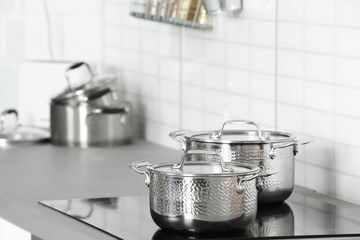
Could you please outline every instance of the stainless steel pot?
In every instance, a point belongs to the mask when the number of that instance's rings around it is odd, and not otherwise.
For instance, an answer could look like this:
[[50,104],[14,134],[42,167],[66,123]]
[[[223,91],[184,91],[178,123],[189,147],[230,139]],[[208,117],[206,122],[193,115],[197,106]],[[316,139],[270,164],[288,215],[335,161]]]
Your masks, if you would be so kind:
[[[259,202],[263,203],[280,202],[285,200],[291,195],[294,185],[294,157],[298,151],[297,145],[306,144],[310,141],[299,142],[295,136],[289,133],[274,131],[261,131],[258,125],[252,121],[236,120],[230,120],[222,124],[219,131],[209,131],[195,132],[188,130],[175,131],[170,133],[171,138],[182,143],[182,147],[184,151],[197,149],[218,152],[226,162],[235,162],[252,164],[259,167],[262,175],[270,174],[272,176],[263,179],[259,193]],[[250,130],[224,130],[225,126],[231,124],[244,124],[251,125],[256,127],[256,131]],[[202,159],[212,161],[213,157],[205,154]]]
[[[112,146],[130,143],[132,134],[131,123],[132,112],[130,104],[126,102],[119,102],[116,91],[115,77],[106,75],[98,76],[93,74],[88,64],[81,62],[71,66],[66,70],[65,74],[69,87],[63,92],[51,100],[51,141],[54,145],[86,147],[93,146]],[[71,86],[70,81],[69,72],[85,65],[92,76],[91,80],[74,87]]]
[[131,111],[130,104],[125,102],[123,106],[109,107],[100,107],[92,106],[86,103],[80,104],[76,106],[56,104],[57,103],[51,103],[51,141],[54,145],[86,147],[93,146],[112,146],[126,144],[131,142],[132,131],[131,126]]
[[[187,232],[204,232],[225,231],[243,229],[251,223],[255,218],[257,210],[257,191],[256,184],[259,170],[256,166],[238,163],[224,163],[220,155],[214,152],[203,151],[199,150],[193,150],[183,154],[180,164],[163,163],[165,164],[155,164],[147,162],[135,162],[129,166],[138,173],[145,175],[145,184],[149,187],[151,216],[157,225],[162,228]],[[215,155],[221,162],[185,162],[186,156],[194,155],[199,154]],[[145,171],[139,169],[143,167],[147,167]]]

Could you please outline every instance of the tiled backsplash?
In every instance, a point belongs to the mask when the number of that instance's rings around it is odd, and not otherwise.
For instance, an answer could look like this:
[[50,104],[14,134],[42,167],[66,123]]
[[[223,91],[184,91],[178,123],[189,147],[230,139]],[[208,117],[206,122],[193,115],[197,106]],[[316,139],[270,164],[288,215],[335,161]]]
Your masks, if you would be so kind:
[[355,103],[360,102],[359,76],[358,72],[360,68],[360,54],[358,45],[360,38],[360,18],[354,9],[360,8],[360,2],[355,0],[278,0],[277,41],[277,128],[292,130],[316,141],[303,148],[305,153],[297,160],[297,179],[302,185],[324,193],[360,203],[360,195],[353,190],[360,186],[360,165],[355,154],[359,151],[360,143],[358,138],[359,134],[360,115]]
[[167,136],[170,131],[188,128],[195,130],[217,129],[225,119],[248,119],[256,121],[265,129],[276,129],[294,132],[302,138],[309,138],[316,141],[301,149],[296,161],[296,184],[308,187],[320,192],[360,204],[360,195],[356,190],[360,185],[360,164],[357,159],[360,152],[360,111],[356,104],[360,101],[360,17],[360,0],[244,0],[244,10],[238,15],[218,15],[212,19],[213,31],[204,31],[147,21],[129,16],[128,0],[22,0],[12,1],[0,0],[0,84],[9,90],[0,90],[0,108],[16,105],[17,73],[20,60],[64,60],[69,61],[86,60],[96,64],[104,71],[112,71],[118,74],[122,92],[133,105],[135,118],[134,123],[138,135],[159,144],[178,149],[178,145]]

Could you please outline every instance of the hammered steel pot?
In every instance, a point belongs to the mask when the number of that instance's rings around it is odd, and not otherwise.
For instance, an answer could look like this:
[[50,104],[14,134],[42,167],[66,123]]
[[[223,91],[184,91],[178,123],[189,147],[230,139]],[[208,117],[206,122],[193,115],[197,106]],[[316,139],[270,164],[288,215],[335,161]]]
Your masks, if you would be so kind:
[[[184,153],[180,164],[163,163],[165,164],[154,164],[147,162],[135,162],[129,166],[138,173],[145,175],[145,184],[149,187],[151,216],[156,224],[163,229],[167,229],[186,232],[216,232],[244,229],[255,219],[257,210],[257,189],[256,185],[259,171],[258,167],[252,165],[237,163],[224,163],[220,155],[214,152],[195,150]],[[220,162],[193,162],[185,161],[186,156],[189,156],[199,154],[216,155]],[[140,169],[146,167],[145,172]]]
[[[232,162],[252,164],[260,168],[260,173],[268,177],[262,179],[259,188],[259,203],[267,203],[280,202],[285,200],[291,195],[294,185],[294,157],[298,151],[298,145],[307,143],[309,141],[299,142],[293,134],[275,131],[261,131],[258,125],[252,121],[236,120],[230,120],[223,123],[219,131],[207,131],[195,132],[188,130],[175,131],[170,133],[171,138],[182,143],[182,147],[184,151],[197,149],[217,152],[221,155],[225,162]],[[245,124],[255,126],[257,130],[224,130],[224,126],[232,124]],[[200,159],[207,161],[213,161],[213,156],[203,155]],[[188,160],[199,160],[199,157],[189,157]]]

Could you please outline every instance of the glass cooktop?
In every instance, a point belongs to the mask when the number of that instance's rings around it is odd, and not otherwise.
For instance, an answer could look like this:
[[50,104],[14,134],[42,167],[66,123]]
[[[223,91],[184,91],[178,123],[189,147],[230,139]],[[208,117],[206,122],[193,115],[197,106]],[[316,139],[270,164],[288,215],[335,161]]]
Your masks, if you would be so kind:
[[118,239],[140,240],[149,239],[155,240],[164,239],[170,240],[193,239],[288,239],[296,238],[351,237],[360,237],[360,207],[355,205],[335,200],[325,202],[322,195],[315,193],[309,194],[296,187],[295,190],[289,199],[285,203],[272,205],[259,206],[257,217],[255,221],[246,229],[238,232],[216,235],[181,235],[175,232],[170,232],[160,229],[153,221],[150,215],[149,202],[149,196],[129,196],[89,199],[74,199],[43,201],[39,202],[48,207],[100,230]]

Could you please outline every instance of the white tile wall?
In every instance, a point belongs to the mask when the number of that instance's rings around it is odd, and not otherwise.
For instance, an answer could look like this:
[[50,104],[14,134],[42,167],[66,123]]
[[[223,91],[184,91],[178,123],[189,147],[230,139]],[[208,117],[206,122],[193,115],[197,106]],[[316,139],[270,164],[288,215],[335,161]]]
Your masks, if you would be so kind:
[[335,18],[334,12],[335,10],[335,0],[309,0],[305,1],[306,6],[305,17],[306,22],[310,23],[323,24],[334,24]]
[[354,163],[360,146],[358,138],[359,134],[360,113],[356,106],[359,101],[359,89],[360,49],[358,43],[360,39],[360,18],[355,9],[360,6],[358,0],[278,0],[278,8],[277,91],[277,123],[279,128],[292,129],[307,138],[311,138],[315,141],[304,148],[304,161],[297,162],[296,179],[297,183],[326,194],[333,195],[360,204],[360,196],[353,194],[350,186],[360,186],[360,163]]
[[0,84],[1,88],[0,101],[0,111],[4,110],[5,109],[13,108],[16,106],[17,102],[17,89],[18,85],[16,80],[18,75],[17,68],[17,64],[9,62],[8,60],[0,60]]
[[[18,108],[21,122],[26,124],[35,123],[48,126],[48,103],[50,99],[49,93],[60,92],[64,86],[65,80],[63,76],[63,70],[54,70],[54,66],[62,65],[64,70],[69,61],[85,60],[91,63],[95,63],[101,61],[101,9],[101,0],[81,1],[65,1],[51,0],[47,1],[35,0],[17,0],[15,1],[0,1],[0,64],[1,88],[0,111],[6,108]],[[24,60],[30,66],[40,65],[39,67],[24,71]],[[31,112],[29,106],[38,106],[38,110]],[[36,94],[40,87],[42,92],[47,94]],[[47,123],[37,121],[47,119]],[[48,61],[42,64],[37,60]],[[42,85],[41,81],[46,81]],[[28,99],[25,104],[24,99]],[[34,116],[35,112],[39,116]]]
[[358,14],[356,9],[360,6],[360,5],[359,1],[355,0],[344,0],[342,1],[336,1],[336,15],[335,13],[336,20],[336,24],[340,26],[353,27],[359,27],[360,25],[360,17]]
[[360,63],[360,59],[356,59],[343,57],[336,57],[334,60],[334,71],[335,83],[338,85],[344,85],[348,87],[352,87],[359,88],[360,86],[360,81],[357,80],[360,78],[360,69],[359,67]]
[[250,87],[250,72],[246,70],[241,70],[229,68],[227,70],[226,68],[225,81],[225,88],[228,92],[237,93],[242,95],[246,95],[249,93]]
[[334,61],[333,56],[320,54],[306,53],[305,56],[305,61],[304,78],[328,83],[331,83],[333,79],[334,69]]
[[49,53],[49,28],[45,18],[43,2],[39,0],[0,1],[0,92],[6,82],[8,91],[0,94],[0,107],[4,108],[16,103],[17,73],[19,61],[27,59],[85,60],[105,65],[107,71],[115,71],[119,76],[119,83],[126,97],[133,104],[137,134],[149,140],[173,148],[180,147],[167,136],[170,131],[183,128],[198,129],[217,129],[223,121],[233,117],[258,121],[263,128],[275,128],[294,132],[301,137],[315,139],[313,143],[300,149],[296,162],[295,183],[360,204],[360,196],[353,194],[352,187],[360,182],[360,165],[357,160],[360,149],[360,111],[357,106],[360,99],[360,16],[358,12],[360,5],[359,0],[244,0],[244,10],[236,16],[220,15],[213,19],[213,31],[202,31],[137,19],[128,15],[128,0],[98,0],[46,0],[50,18],[53,57]]

